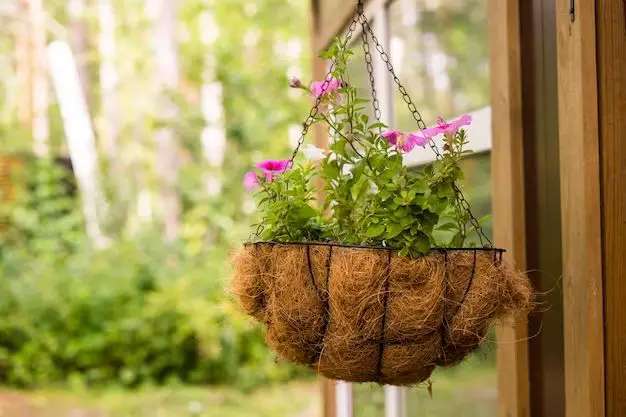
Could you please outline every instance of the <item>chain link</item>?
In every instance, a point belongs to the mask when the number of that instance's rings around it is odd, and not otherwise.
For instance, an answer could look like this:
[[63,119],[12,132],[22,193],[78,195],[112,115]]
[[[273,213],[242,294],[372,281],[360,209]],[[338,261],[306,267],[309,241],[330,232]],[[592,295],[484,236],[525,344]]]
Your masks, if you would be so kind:
[[377,122],[381,123],[381,117],[380,104],[378,99],[374,74],[374,70],[372,61],[372,57],[368,40],[368,34],[366,30],[362,30],[361,35],[363,43],[363,47],[366,67],[368,73],[371,89],[373,112],[374,110],[374,116]]

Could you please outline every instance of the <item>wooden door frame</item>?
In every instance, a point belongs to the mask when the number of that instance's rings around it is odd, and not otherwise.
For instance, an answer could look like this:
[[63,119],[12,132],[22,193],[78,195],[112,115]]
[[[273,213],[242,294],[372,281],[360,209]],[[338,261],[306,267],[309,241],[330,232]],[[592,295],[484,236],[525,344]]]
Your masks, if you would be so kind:
[[566,416],[571,417],[605,417],[604,378],[604,362],[602,244],[600,173],[600,147],[598,119],[595,0],[577,1],[572,15],[570,0],[557,0],[557,40],[560,135],[559,133],[562,219],[564,310]]
[[[507,259],[521,269],[527,267],[526,255],[525,183],[524,160],[521,58],[520,13],[518,0],[489,0],[489,23],[492,124],[493,141],[492,146],[493,213],[494,241],[496,246],[507,248]],[[513,417],[530,417],[530,401],[527,317],[513,317],[497,326],[498,407],[500,416]]]

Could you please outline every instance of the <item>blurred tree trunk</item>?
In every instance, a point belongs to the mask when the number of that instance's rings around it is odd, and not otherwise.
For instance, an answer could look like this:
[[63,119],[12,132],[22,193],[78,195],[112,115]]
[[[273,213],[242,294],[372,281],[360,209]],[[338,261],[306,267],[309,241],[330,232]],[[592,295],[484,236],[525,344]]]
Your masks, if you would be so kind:
[[110,0],[98,0],[98,9],[99,31],[98,46],[100,62],[99,76],[100,80],[101,115],[99,130],[104,152],[111,164],[111,170],[114,177],[118,179],[121,175],[121,156],[119,150],[118,138],[120,126],[117,98],[118,74],[116,66],[116,22],[114,9]]
[[46,32],[46,17],[42,0],[28,0],[30,29],[32,44],[32,102],[33,115],[32,124],[32,133],[34,141],[33,148],[35,155],[42,156],[49,154],[49,136],[50,134],[48,112],[49,102],[49,85],[47,73],[46,56],[47,30]]
[[[223,119],[224,110],[222,100],[222,85],[216,78],[216,71],[217,61],[211,49],[219,34],[219,28],[212,13],[207,10],[201,15],[200,26],[202,43],[206,48],[205,62],[203,74],[203,84],[201,90],[201,109],[205,122],[205,126],[201,134],[201,141],[205,159],[212,171],[217,171],[223,166],[226,146],[226,136]],[[209,195],[216,195],[221,192],[222,182],[214,172],[208,172],[206,180],[206,190]]]
[[[24,129],[30,131],[32,126],[33,115],[32,98],[32,69],[33,69],[31,40],[30,19],[25,20],[20,20],[16,25],[15,38],[16,68],[17,72],[19,97],[17,113],[20,124]],[[25,16],[29,16],[27,1],[20,1],[18,4],[18,14]]]
[[108,245],[108,240],[104,235],[100,227],[100,213],[106,206],[103,194],[99,183],[98,166],[98,157],[95,144],[95,138],[87,105],[81,87],[76,63],[69,45],[60,41],[53,41],[48,48],[48,57],[57,98],[59,103],[69,150],[73,168],[81,194],[83,206],[83,211],[88,235],[96,247],[102,247]]
[[160,83],[161,89],[157,115],[161,126],[155,131],[156,153],[156,169],[159,179],[159,188],[160,202],[163,212],[165,228],[165,236],[168,241],[174,240],[179,234],[180,225],[181,205],[177,191],[177,184],[179,164],[179,154],[173,127],[178,115],[177,106],[170,96],[177,89],[179,82],[179,76],[178,47],[176,39],[177,0],[146,0],[148,15],[153,21],[154,26],[153,45],[153,50],[155,62],[155,76]]
[[89,44],[89,34],[87,22],[85,20],[85,9],[86,7],[85,0],[68,0],[67,9],[70,20],[70,45],[76,58],[77,66],[83,92],[88,105],[92,104],[92,92],[90,87],[89,64],[88,56]]

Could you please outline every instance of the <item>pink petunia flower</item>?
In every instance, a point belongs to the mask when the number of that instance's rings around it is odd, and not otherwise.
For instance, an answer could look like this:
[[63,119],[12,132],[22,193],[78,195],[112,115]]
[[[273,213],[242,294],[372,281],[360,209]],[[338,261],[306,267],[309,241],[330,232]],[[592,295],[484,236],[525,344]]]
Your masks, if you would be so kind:
[[275,176],[280,174],[284,172],[288,167],[291,161],[287,160],[267,160],[260,163],[256,164],[256,167],[264,171],[266,181],[271,181]]
[[425,147],[430,139],[427,137],[420,136],[413,133],[405,133],[395,130],[390,130],[383,133],[382,136],[384,138],[391,144],[396,146],[396,148],[401,150],[406,153],[410,152],[417,146]]
[[244,176],[244,187],[249,190],[255,189],[259,185],[260,181],[257,173],[255,172],[247,172]]
[[431,137],[436,136],[440,134],[449,135],[455,135],[460,127],[470,125],[472,121],[472,117],[469,115],[465,115],[454,121],[448,122],[443,118],[438,116],[437,120],[437,125],[436,127],[424,129],[422,132],[425,136]]
[[320,81],[316,81],[311,84],[311,90],[315,98],[322,96],[333,94],[341,87],[341,82],[337,79],[333,77],[328,82],[328,83],[325,89],[324,86],[325,80]]

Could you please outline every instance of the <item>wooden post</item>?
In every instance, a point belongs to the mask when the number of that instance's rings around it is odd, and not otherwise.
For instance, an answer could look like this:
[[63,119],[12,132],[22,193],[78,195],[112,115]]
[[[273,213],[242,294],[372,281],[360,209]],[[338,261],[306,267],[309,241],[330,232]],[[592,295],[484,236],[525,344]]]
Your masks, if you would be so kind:
[[[602,258],[598,121],[596,62],[595,0],[572,2],[568,0],[557,0],[557,29],[559,106],[562,225],[564,311],[566,417],[605,417],[603,317]],[[576,6],[572,14],[571,5]]]
[[602,190],[604,289],[604,316],[606,407],[606,416],[626,416],[626,310],[623,305],[626,298],[626,207],[626,120],[624,116],[626,112],[626,3],[622,0],[596,0],[598,86],[599,90],[600,128]]
[[[523,270],[526,266],[524,183],[521,70],[520,29],[519,24],[520,20],[518,0],[489,0],[489,37],[491,41],[490,57],[493,146],[492,153],[494,241],[497,246],[507,248],[507,259]],[[497,327],[498,350],[497,355],[499,398],[499,415],[503,417],[529,417],[529,391],[527,325],[526,317],[516,317]]]

